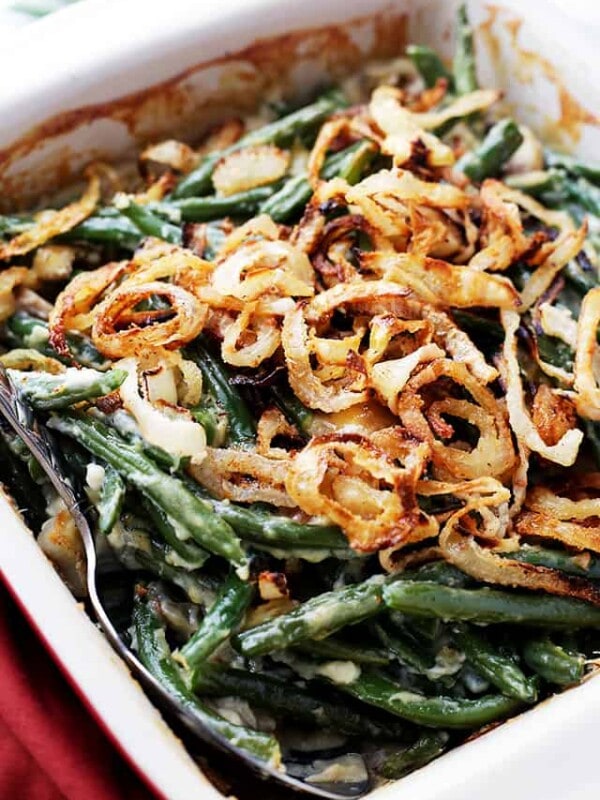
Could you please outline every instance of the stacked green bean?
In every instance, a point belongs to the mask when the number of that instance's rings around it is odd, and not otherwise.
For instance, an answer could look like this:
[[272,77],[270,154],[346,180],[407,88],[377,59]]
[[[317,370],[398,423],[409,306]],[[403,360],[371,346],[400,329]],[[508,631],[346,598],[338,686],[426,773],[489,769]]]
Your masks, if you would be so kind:
[[[134,602],[130,628],[124,633],[149,671],[212,731],[260,761],[296,768],[309,751],[311,759],[319,757],[319,745],[309,746],[314,733],[327,731],[335,742],[326,757],[334,759],[349,751],[360,753],[371,775],[393,780],[425,764],[476,731],[516,714],[556,691],[579,683],[597,654],[600,607],[576,599],[488,586],[439,558],[386,575],[375,557],[352,549],[342,529],[325,521],[296,518],[272,506],[219,500],[189,476],[188,463],[145,440],[126,412],[95,402],[120,389],[127,372],[112,365],[83,333],[67,332],[70,359],[53,347],[46,322],[21,308],[4,325],[3,340],[9,351],[35,352],[78,371],[74,382],[68,372],[26,374],[11,368],[8,373],[22,395],[59,440],[71,479],[85,482],[89,464],[102,468],[100,489],[88,487],[99,543],[109,542]],[[348,104],[336,89],[323,94],[312,103],[249,133],[227,148],[203,157],[163,200],[144,204],[131,197],[101,209],[56,240],[96,254],[130,254],[150,235],[173,245],[187,244],[190,223],[206,223],[204,257],[211,260],[224,238],[225,221],[241,222],[263,212],[282,225],[299,221],[314,192],[308,173],[287,175],[273,183],[226,196],[215,193],[211,177],[220,159],[246,146],[266,144],[288,147],[314,141],[322,123]],[[200,401],[188,410],[214,447],[253,448],[257,438],[257,414],[243,378],[222,361],[210,337],[202,334],[187,346],[184,355],[201,369],[204,390]],[[507,179],[509,184],[532,194],[549,207],[564,208],[579,222],[585,214],[600,218],[600,169],[549,151],[544,154],[544,169]],[[475,184],[499,175],[524,140],[516,122],[506,118],[486,128],[477,113],[456,121],[468,127],[476,143],[457,161],[456,170]],[[427,89],[443,82],[451,99],[478,89],[472,30],[461,6],[455,57],[451,69],[428,47],[410,46],[407,52]],[[35,498],[41,476],[17,439],[0,429],[0,476],[38,529],[45,513]],[[507,558],[600,584],[600,563],[596,555],[584,561],[568,549],[526,544]],[[352,185],[388,162],[370,141],[361,139],[327,154],[319,175],[325,179],[340,177]],[[314,418],[283,379],[268,383],[266,404],[279,408],[302,442],[309,437]],[[503,338],[502,326],[481,311],[458,311],[455,318],[487,355]],[[576,317],[583,294],[599,282],[583,255],[563,271],[571,309]],[[531,333],[545,361],[570,369],[574,355],[569,347],[535,330]],[[35,221],[28,215],[0,218],[0,236],[7,238],[29,230]],[[589,442],[600,465],[600,434],[595,423],[588,423]],[[298,730],[305,739],[304,757],[295,743]],[[274,594],[262,596],[265,581]],[[232,706],[239,719],[231,723]]]

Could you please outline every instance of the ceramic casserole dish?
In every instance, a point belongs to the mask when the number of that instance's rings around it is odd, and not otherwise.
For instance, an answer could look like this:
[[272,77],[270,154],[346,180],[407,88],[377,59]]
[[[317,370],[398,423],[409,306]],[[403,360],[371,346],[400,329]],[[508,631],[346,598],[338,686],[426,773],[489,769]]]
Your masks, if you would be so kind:
[[[294,3],[282,0],[223,0],[216,6],[184,0],[150,4],[141,0],[90,0],[16,33],[0,55],[0,210],[12,210],[66,190],[91,159],[118,161],[133,157],[141,145],[170,135],[192,140],[234,111],[250,113],[275,85],[285,84],[286,94],[307,98],[317,85],[347,76],[367,58],[396,56],[407,42],[423,42],[450,57],[455,3],[438,0],[357,0]],[[188,754],[54,572],[4,495],[0,495],[0,567],[8,586],[87,705],[149,785],[169,800],[223,797]],[[447,754],[398,783],[383,786],[369,795],[380,800],[473,800],[485,793],[487,800],[544,796],[550,800],[572,800],[592,794],[598,785],[594,758],[600,708],[600,682],[595,677]],[[496,4],[468,3],[476,30],[481,84],[503,89],[508,107],[544,139],[587,157],[600,147],[600,67],[592,29],[586,31],[563,12],[541,0],[526,5],[510,0]],[[18,60],[19,80],[10,79]]]

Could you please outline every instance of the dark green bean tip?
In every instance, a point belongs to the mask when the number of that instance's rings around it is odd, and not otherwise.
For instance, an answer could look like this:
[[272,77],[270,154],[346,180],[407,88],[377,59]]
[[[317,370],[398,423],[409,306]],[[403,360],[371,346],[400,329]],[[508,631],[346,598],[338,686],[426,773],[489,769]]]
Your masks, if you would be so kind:
[[208,659],[229,637],[241,621],[252,599],[255,590],[251,583],[240,580],[236,573],[231,573],[222,586],[213,604],[203,619],[198,629],[181,649],[178,654],[188,668],[193,669]]
[[377,771],[385,778],[391,780],[398,779],[430,762],[444,752],[448,743],[449,735],[444,731],[430,730],[432,731],[424,731],[414,743],[405,749],[387,756]]
[[472,181],[481,182],[486,178],[498,175],[502,167],[519,147],[523,141],[523,137],[516,123],[510,119],[504,119],[497,123],[489,130],[481,144],[466,153],[456,164],[456,169],[467,175]]
[[572,685],[581,681],[584,675],[585,659],[581,654],[573,654],[551,641],[548,637],[536,637],[526,641],[523,647],[523,657],[528,666],[547,682],[562,686]]
[[432,49],[426,46],[412,44],[407,46],[406,53],[423,79],[427,88],[432,88],[440,78],[447,80],[450,90],[453,86],[453,76],[447,69],[438,54]]
[[152,236],[163,240],[173,244],[182,244],[182,232],[180,227],[164,220],[147,207],[136,202],[131,198],[125,195],[118,196],[118,210],[135,224],[141,233],[147,236]]
[[516,663],[492,644],[486,636],[471,626],[461,625],[454,625],[453,630],[454,638],[470,663],[480,674],[484,678],[499,689],[502,693],[526,703],[533,703],[537,701],[538,693],[536,681],[527,677]]

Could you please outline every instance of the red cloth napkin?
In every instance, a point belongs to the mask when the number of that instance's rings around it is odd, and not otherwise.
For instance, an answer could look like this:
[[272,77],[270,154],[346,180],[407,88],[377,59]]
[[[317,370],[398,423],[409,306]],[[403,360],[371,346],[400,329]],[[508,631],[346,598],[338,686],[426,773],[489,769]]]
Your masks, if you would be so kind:
[[0,586],[0,800],[143,800],[154,797],[121,756],[91,716],[57,667],[4,587]]

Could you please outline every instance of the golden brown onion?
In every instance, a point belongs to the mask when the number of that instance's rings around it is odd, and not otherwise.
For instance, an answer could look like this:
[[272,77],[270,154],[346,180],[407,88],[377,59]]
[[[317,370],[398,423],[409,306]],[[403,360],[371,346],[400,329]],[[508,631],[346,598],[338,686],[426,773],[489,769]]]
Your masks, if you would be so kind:
[[429,532],[434,524],[418,507],[415,490],[416,484],[426,464],[428,448],[422,445],[415,446],[408,456],[404,467],[398,467],[390,457],[365,437],[354,434],[334,434],[315,438],[293,459],[286,477],[286,490],[301,509],[311,515],[324,515],[342,528],[353,549],[370,552],[408,541],[419,540],[421,531],[425,528]]
[[[156,281],[144,284],[130,286],[126,284],[113,291],[95,310],[92,332],[92,339],[97,348],[107,357],[114,358],[140,355],[157,348],[175,349],[191,341],[201,332],[207,317],[208,308],[201,303],[188,291],[176,285]],[[124,315],[140,303],[153,296],[165,299],[169,304],[172,317],[154,322],[145,327],[134,326],[120,329]]]

